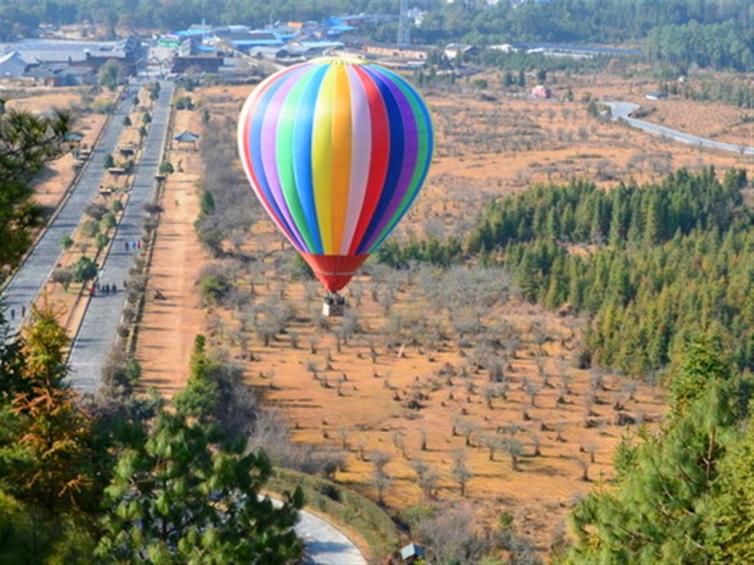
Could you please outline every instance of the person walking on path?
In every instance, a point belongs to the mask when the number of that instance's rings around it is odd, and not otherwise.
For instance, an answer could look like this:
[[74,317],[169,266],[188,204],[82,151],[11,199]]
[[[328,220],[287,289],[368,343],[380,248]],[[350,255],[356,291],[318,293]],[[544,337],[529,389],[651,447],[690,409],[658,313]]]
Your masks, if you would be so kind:
[[21,309],[22,315],[21,313],[22,318],[25,318],[26,314],[26,306],[24,305],[22,305]]
[[15,318],[15,309],[13,308],[10,309],[10,314],[11,320],[12,322]]

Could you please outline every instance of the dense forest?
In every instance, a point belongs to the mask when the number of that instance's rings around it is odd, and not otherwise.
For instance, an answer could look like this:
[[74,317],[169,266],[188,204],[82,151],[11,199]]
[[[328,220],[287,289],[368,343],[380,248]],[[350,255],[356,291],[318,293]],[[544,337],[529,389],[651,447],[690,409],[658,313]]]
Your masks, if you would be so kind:
[[564,187],[542,186],[491,204],[482,213],[477,227],[464,242],[415,241],[403,246],[388,242],[378,254],[381,261],[400,268],[418,259],[446,265],[463,255],[477,255],[483,264],[503,264],[514,273],[524,297],[552,308],[564,306],[595,317],[587,333],[583,363],[595,362],[635,375],[649,375],[666,366],[674,350],[693,332],[713,329],[724,338],[737,367],[754,369],[754,227],[754,216],[742,203],[741,189],[748,183],[743,171],[729,171],[720,182],[712,168],[695,175],[681,169],[660,183],[643,186],[627,183],[605,192],[588,181],[573,181]]
[[[464,41],[483,46],[508,41],[604,43],[643,43],[648,59],[684,69],[693,64],[704,67],[750,70],[754,61],[754,7],[745,0],[609,0],[552,0],[548,2],[527,2],[514,6],[503,0],[491,6],[484,0],[448,3],[431,0],[415,0],[409,4],[427,11],[420,25],[412,30],[415,43],[439,45],[454,41]],[[261,26],[292,20],[322,20],[330,16],[366,12],[393,16],[392,20],[376,24],[365,30],[365,34],[376,40],[393,41],[397,27],[399,0],[280,0],[273,2],[258,0],[181,0],[179,11],[172,0],[31,0],[20,3],[13,0],[0,0],[0,39],[33,34],[40,23],[61,24],[91,22],[114,27],[174,30],[205,21],[212,24],[242,24]]]

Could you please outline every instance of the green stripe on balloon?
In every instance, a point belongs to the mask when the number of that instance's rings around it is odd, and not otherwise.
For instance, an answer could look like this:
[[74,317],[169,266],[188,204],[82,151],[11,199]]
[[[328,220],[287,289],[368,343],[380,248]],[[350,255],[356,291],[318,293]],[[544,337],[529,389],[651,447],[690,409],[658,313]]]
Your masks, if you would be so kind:
[[313,73],[310,72],[299,78],[282,103],[281,113],[276,132],[276,150],[278,175],[280,180],[284,197],[290,213],[297,227],[309,250],[314,250],[315,246],[302,207],[296,185],[293,166],[293,128],[296,116],[296,110],[301,99],[302,94],[309,82]]

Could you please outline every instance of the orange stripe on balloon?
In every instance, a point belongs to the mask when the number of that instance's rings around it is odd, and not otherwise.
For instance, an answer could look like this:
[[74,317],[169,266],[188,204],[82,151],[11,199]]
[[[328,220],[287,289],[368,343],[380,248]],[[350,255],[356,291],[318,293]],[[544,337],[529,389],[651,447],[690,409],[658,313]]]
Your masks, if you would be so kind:
[[334,79],[332,106],[332,173],[331,177],[332,189],[332,216],[331,220],[332,240],[332,253],[339,253],[345,229],[351,167],[351,110],[350,87],[346,70],[344,65],[334,65],[332,70],[335,74]]

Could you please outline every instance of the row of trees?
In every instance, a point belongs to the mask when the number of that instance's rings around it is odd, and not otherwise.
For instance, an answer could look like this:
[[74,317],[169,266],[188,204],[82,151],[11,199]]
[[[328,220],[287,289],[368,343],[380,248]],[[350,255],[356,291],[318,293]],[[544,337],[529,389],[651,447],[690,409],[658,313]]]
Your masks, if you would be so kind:
[[676,81],[664,82],[660,83],[660,90],[674,95],[678,95],[686,99],[705,101],[713,100],[735,105],[741,108],[754,108],[754,89],[748,81],[727,80],[719,77],[684,82],[680,84]]
[[[414,32],[415,41],[426,44],[443,44],[460,40],[480,45],[486,45],[509,41],[585,42],[612,43],[648,37],[646,51],[649,58],[686,67],[693,63],[703,66],[728,67],[742,70],[752,67],[751,32],[744,24],[752,18],[746,1],[717,2],[677,0],[662,3],[655,0],[611,1],[606,3],[599,0],[555,0],[551,2],[527,2],[514,7],[508,2],[497,2],[493,7],[482,1],[471,2],[440,3],[433,0],[418,0],[413,4],[428,12]],[[4,40],[33,33],[40,23],[63,24],[78,22],[92,22],[107,26],[112,34],[115,27],[177,29],[204,20],[214,24],[245,24],[261,27],[275,21],[320,20],[344,12],[341,0],[308,1],[282,0],[272,3],[260,0],[184,0],[178,13],[169,0],[62,0],[21,3],[3,0],[0,5],[0,39]],[[348,7],[350,13],[398,14],[399,0],[350,0]],[[364,30],[371,38],[382,41],[394,40],[397,22],[387,19]]]
[[660,183],[641,186],[634,183],[620,185],[608,191],[599,190],[591,181],[574,180],[565,186],[539,186],[514,197],[490,204],[482,213],[478,228],[471,233],[467,242],[467,250],[472,253],[504,248],[511,243],[527,242],[541,238],[576,244],[603,244],[623,248],[645,244],[658,244],[669,240],[677,235],[686,236],[695,229],[704,231],[729,226],[742,203],[741,189],[747,184],[745,171],[729,171],[720,184],[712,167],[695,175],[683,170],[668,176]]
[[[105,563],[240,562],[285,562],[299,557],[302,549],[292,530],[302,499],[300,491],[293,493],[281,508],[274,508],[269,500],[258,498],[259,490],[270,475],[272,467],[263,452],[247,450],[243,434],[227,433],[216,417],[217,389],[208,379],[207,356],[200,338],[192,356],[190,385],[176,397],[172,410],[157,396],[135,397],[128,393],[139,376],[138,364],[131,361],[111,374],[106,396],[86,402],[67,386],[66,349],[69,341],[52,308],[33,310],[33,320],[20,338],[9,335],[5,321],[0,317],[0,535],[0,561],[11,563],[91,563],[93,558]],[[113,386],[115,382],[130,383],[131,387]]]
[[[180,10],[175,10],[175,3],[169,0],[54,0],[42,2],[14,2],[10,0],[1,0],[0,5],[0,24],[0,39],[5,40],[32,33],[40,23],[65,24],[88,22],[106,26],[112,31],[116,26],[172,30],[184,28],[203,20],[215,24],[246,24],[254,26],[263,26],[275,21],[308,20],[318,20],[343,12],[343,0],[319,0],[315,1],[281,0],[272,3],[258,0],[181,0]],[[397,13],[398,2],[393,0],[350,0],[349,13],[359,13],[363,11]]]

